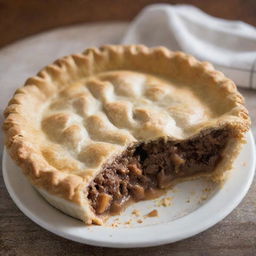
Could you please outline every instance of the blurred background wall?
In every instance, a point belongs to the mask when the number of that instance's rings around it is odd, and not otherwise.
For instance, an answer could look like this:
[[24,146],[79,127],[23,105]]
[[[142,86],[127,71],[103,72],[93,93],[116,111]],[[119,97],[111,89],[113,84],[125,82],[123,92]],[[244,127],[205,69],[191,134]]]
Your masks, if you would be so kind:
[[165,1],[143,0],[0,0],[0,47],[23,37],[56,27],[85,22],[100,22],[117,20],[122,21],[129,21],[146,5],[155,3],[190,4],[197,6],[207,13],[217,17],[234,20],[242,20],[252,25],[256,26],[256,0],[173,0]]

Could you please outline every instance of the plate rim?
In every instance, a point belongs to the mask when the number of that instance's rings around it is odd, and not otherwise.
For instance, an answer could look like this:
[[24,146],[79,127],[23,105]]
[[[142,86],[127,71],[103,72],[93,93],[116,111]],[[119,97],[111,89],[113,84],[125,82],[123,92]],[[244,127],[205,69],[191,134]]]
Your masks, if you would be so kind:
[[[18,208],[30,219],[38,225],[50,232],[67,239],[77,242],[90,245],[96,246],[116,248],[134,248],[156,246],[171,243],[188,238],[208,229],[216,224],[222,220],[235,209],[246,195],[253,181],[254,176],[255,172],[256,162],[256,154],[254,138],[251,129],[247,134],[248,136],[247,143],[252,151],[252,155],[254,156],[251,160],[247,169],[249,169],[246,181],[240,189],[240,193],[227,204],[225,208],[224,208],[216,214],[207,219],[207,221],[202,221],[198,227],[190,228],[189,230],[182,233],[178,236],[161,238],[154,241],[142,241],[138,242],[134,241],[130,241],[125,243],[121,242],[116,242],[109,239],[108,241],[99,239],[82,238],[78,235],[70,234],[61,230],[50,225],[46,223],[29,211],[29,209],[24,206],[13,190],[9,182],[7,175],[7,152],[5,147],[3,151],[2,163],[2,167],[3,179],[7,190],[11,198]],[[193,212],[179,219],[172,221],[178,224],[183,220],[189,218],[189,216],[196,214],[199,210],[203,210],[207,207],[207,203]],[[143,230],[152,229],[152,226],[147,226],[138,228],[134,227],[132,230],[138,229]],[[155,224],[160,228],[164,228],[169,225],[163,224]],[[132,229],[126,228],[126,231]],[[119,228],[120,231],[123,228]],[[132,233],[128,231],[127,233]]]

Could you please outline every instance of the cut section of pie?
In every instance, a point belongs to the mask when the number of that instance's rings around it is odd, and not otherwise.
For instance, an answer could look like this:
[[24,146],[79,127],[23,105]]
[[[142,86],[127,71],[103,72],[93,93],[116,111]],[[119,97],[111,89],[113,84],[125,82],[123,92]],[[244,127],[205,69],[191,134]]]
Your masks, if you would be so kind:
[[222,182],[245,141],[244,137],[250,126],[250,120],[242,97],[238,92],[234,83],[220,72],[214,70],[212,64],[200,62],[193,57],[180,52],[172,52],[163,47],[151,48],[142,45],[110,46],[91,48],[80,54],[65,57],[44,68],[35,76],[27,80],[24,87],[17,90],[5,111],[4,131],[6,145],[11,156],[22,169],[33,185],[49,203],[67,214],[82,220],[87,224],[102,224],[107,216],[117,213],[133,202],[157,197],[165,190],[182,181],[203,177],[218,182]]

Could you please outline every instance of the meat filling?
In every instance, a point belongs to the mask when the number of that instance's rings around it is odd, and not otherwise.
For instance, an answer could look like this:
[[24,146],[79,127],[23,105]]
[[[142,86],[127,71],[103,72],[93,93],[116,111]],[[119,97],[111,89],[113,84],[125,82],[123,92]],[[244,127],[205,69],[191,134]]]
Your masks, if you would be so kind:
[[105,166],[100,174],[99,173],[90,185],[88,189],[88,197],[96,214],[111,213],[118,213],[126,205],[128,201],[136,201],[148,199],[150,195],[159,190],[169,188],[175,179],[184,177],[188,177],[200,173],[208,173],[213,171],[221,159],[221,154],[227,143],[229,134],[227,129],[215,130],[207,134],[201,134],[194,138],[184,141],[165,141],[161,139],[147,143],[138,144],[129,148],[120,156],[115,159],[112,163]]

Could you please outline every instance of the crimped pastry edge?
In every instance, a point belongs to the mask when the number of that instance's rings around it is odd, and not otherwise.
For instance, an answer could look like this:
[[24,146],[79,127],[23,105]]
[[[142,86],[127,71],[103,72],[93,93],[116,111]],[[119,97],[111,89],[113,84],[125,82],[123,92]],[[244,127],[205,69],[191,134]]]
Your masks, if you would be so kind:
[[[243,98],[237,90],[235,84],[231,80],[226,78],[221,72],[215,71],[212,65],[206,62],[200,62],[193,57],[180,52],[172,52],[163,47],[149,48],[142,45],[118,46],[110,45],[99,48],[91,48],[82,53],[65,57],[58,60],[42,69],[36,76],[29,78],[26,82],[24,87],[17,90],[14,95],[4,113],[6,118],[3,127],[5,134],[5,143],[11,156],[22,169],[34,185],[56,196],[81,206],[89,204],[84,196],[83,190],[89,181],[72,174],[64,174],[48,164],[39,153],[33,147],[24,135],[22,115],[20,109],[27,97],[36,97],[42,101],[51,95],[56,94],[61,86],[63,79],[67,79],[67,84],[74,79],[82,75],[88,75],[97,71],[97,63],[102,63],[110,58],[110,56],[114,56],[117,60],[121,58],[120,56],[141,56],[145,57],[149,56],[157,58],[163,58],[167,61],[172,61],[182,63],[187,67],[199,69],[197,72],[203,73],[209,81],[209,87],[214,85],[220,90],[222,94],[228,98],[228,104],[232,105],[231,111],[233,116],[238,117],[239,121],[228,122],[236,132],[238,138],[243,138],[244,133],[249,130],[250,122],[248,112],[244,106],[244,102]],[[218,168],[215,177],[216,181],[224,170],[230,169],[233,161],[237,154],[233,154],[222,168]],[[90,223],[93,216],[81,217],[86,223]],[[227,124],[223,120],[218,125],[219,128]],[[67,73],[69,74],[68,79],[62,75]],[[85,74],[84,67],[87,67],[87,74]],[[243,139],[239,139],[240,145]],[[216,91],[216,88],[211,89]],[[145,64],[145,71],[147,69]],[[152,67],[148,69],[151,71]]]

